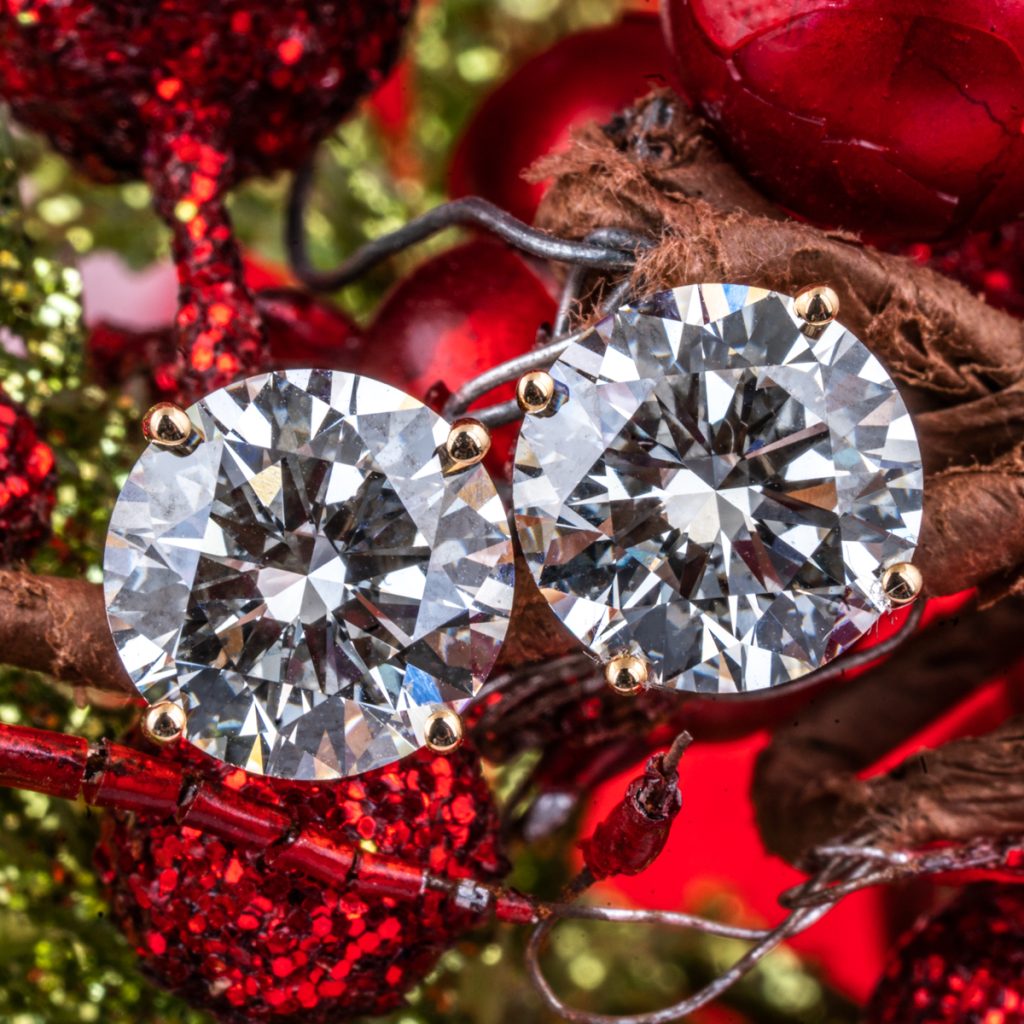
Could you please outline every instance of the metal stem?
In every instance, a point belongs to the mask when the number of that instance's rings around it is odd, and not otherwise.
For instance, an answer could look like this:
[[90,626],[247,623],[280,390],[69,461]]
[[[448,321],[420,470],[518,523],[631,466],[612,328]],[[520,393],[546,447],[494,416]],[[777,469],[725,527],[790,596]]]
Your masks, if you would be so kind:
[[[742,929],[691,915],[648,911],[635,911],[585,906],[556,907],[550,916],[536,927],[530,938],[527,949],[527,966],[531,980],[547,1007],[572,1024],[669,1024],[687,1016],[714,1000],[753,969],[764,957],[787,939],[811,927],[831,910],[836,901],[831,901],[822,906],[806,907],[793,911],[776,928],[768,930]],[[589,1012],[569,1006],[554,992],[540,966],[540,955],[544,942],[558,922],[572,918],[658,924],[752,941],[757,943],[724,972],[694,994],[662,1010],[633,1015],[612,1015]],[[851,866],[847,859],[833,861],[802,887],[808,895],[829,887],[840,878],[851,882],[868,871],[865,864]]]
[[629,271],[635,265],[637,248],[653,243],[628,231],[611,228],[598,232],[601,241],[594,242],[563,239],[531,227],[480,197],[466,197],[443,204],[410,221],[397,230],[367,243],[335,269],[325,271],[314,268],[309,256],[305,230],[305,213],[312,189],[313,166],[309,163],[295,174],[287,204],[285,238],[290,267],[297,278],[313,291],[334,291],[350,283],[389,257],[449,227],[472,226],[483,228],[517,248],[536,257],[605,271]]
[[[464,415],[474,402],[501,385],[516,380],[526,372],[547,367],[572,343],[582,340],[593,330],[593,326],[587,326],[571,334],[557,338],[548,344],[532,351],[499,364],[471,379],[449,397],[442,414],[450,421]],[[489,427],[499,426],[522,418],[522,413],[516,402],[510,401],[473,411],[473,417]],[[624,279],[610,290],[599,308],[600,315],[606,315],[623,304],[629,294],[630,282]]]

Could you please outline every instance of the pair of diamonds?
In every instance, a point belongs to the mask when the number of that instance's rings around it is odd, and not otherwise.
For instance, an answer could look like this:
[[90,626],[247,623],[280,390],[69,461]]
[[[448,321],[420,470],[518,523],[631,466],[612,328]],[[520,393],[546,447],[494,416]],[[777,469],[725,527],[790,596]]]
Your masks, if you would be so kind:
[[[910,418],[892,382],[864,346],[837,323],[811,330],[787,297],[747,287],[702,285],[678,289],[612,315],[566,351],[550,372],[559,399],[524,423],[517,453],[513,497],[523,553],[556,615],[605,662],[634,657],[653,684],[714,694],[762,689],[795,679],[833,657],[866,631],[885,607],[878,573],[912,555],[922,511],[920,457]],[[449,426],[419,402],[380,382],[331,371],[290,371],[251,378],[214,393],[188,410],[197,443],[182,455],[151,445],[132,472],[114,511],[105,564],[108,615],[125,667],[146,699],[187,708],[186,736],[209,753],[254,772],[316,780],[353,774],[388,763],[423,745],[426,724],[443,706],[458,710],[479,691],[497,656],[512,608],[513,554],[505,511],[483,466],[452,467],[445,451]]]

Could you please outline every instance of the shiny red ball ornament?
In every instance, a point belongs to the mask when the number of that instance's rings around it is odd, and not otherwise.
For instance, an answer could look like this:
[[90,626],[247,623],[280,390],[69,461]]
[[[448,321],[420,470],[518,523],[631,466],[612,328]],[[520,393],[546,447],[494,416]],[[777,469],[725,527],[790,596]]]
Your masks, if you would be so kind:
[[522,65],[484,100],[471,120],[454,153],[449,175],[449,193],[454,197],[472,194],[483,196],[523,220],[531,222],[547,184],[523,180],[522,173],[540,157],[567,144],[573,129],[589,121],[605,122],[656,85],[666,84],[669,60],[656,16],[634,13],[615,24],[570,35]]
[[[322,1024],[388,1012],[402,1004],[403,995],[429,972],[443,951],[477,921],[472,913],[454,908],[443,894],[428,890],[417,903],[361,896],[342,887],[326,886],[297,871],[265,867],[259,855],[168,820],[114,812],[106,817],[96,860],[109,891],[113,916],[135,945],[145,971],[158,982],[228,1024]],[[245,796],[287,811],[299,826],[314,824],[336,838],[360,844],[447,876],[495,880],[506,870],[498,845],[498,816],[475,756],[465,750],[446,758],[422,751],[384,769],[329,784],[294,783],[250,775],[184,745],[165,756],[206,777],[213,776]]]
[[870,1001],[867,1016],[868,1024],[1024,1024],[1024,885],[981,884],[964,887],[948,906],[916,928],[902,943]]
[[[281,286],[262,289],[254,294],[255,307],[260,317],[269,347],[269,365],[275,369],[298,368],[338,369],[359,372],[364,343],[359,327],[338,308],[299,289]],[[90,332],[88,347],[92,375],[97,384],[129,390],[142,405],[160,400],[180,402],[186,400],[181,385],[182,369],[174,332],[170,326],[148,330],[135,330],[100,322]]]
[[[439,409],[451,393],[474,376],[506,360],[530,351],[537,340],[538,329],[551,323],[558,308],[552,293],[552,283],[510,248],[499,242],[480,238],[451,249],[427,261],[402,280],[385,299],[367,331],[365,354],[361,372],[403,389]],[[494,431],[488,464],[495,473],[505,471],[518,429],[515,425]],[[488,395],[480,404],[489,404],[514,398],[514,384],[509,384]]]
[[221,150],[231,155],[230,181],[301,164],[317,143],[367,91],[381,81],[394,59],[414,0],[170,0],[5,0],[0,6],[0,90],[20,121],[46,134],[57,148],[95,176],[108,179],[139,177],[158,136],[190,128],[207,143],[214,134]]
[[864,232],[877,239],[919,241],[1003,223],[1024,212],[1024,7],[1015,0],[768,0],[755,4],[722,3],[718,0],[663,0],[663,18],[678,83],[695,106],[716,128],[721,142],[750,177],[783,206],[816,222]]
[[35,425],[28,413],[0,391],[0,565],[7,565],[29,557],[49,536],[57,482],[53,451],[38,436]]

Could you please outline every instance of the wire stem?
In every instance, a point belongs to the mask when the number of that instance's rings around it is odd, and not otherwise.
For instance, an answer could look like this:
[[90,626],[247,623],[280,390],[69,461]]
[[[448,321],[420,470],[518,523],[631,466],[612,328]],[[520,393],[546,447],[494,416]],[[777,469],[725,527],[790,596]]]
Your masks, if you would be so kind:
[[386,259],[450,227],[469,226],[483,228],[522,251],[539,258],[607,271],[629,271],[635,265],[637,248],[651,242],[631,232],[608,228],[596,233],[599,241],[578,241],[556,237],[526,224],[483,198],[470,196],[442,204],[414,219],[395,231],[367,243],[335,269],[317,270],[310,260],[305,230],[305,214],[312,191],[313,166],[308,164],[295,173],[287,205],[285,239],[289,262],[294,275],[311,290],[325,292],[335,291],[354,281]]

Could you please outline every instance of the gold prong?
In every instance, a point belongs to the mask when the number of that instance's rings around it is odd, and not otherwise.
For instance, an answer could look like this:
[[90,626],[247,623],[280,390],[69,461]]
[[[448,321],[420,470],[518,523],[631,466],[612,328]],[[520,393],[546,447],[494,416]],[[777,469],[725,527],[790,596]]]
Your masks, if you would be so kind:
[[450,754],[461,746],[464,736],[464,728],[462,720],[458,713],[449,708],[439,708],[427,718],[424,730],[425,741],[428,748],[435,753],[442,754]]
[[450,471],[460,471],[479,463],[487,454],[491,446],[491,437],[488,428],[474,419],[462,419],[455,422],[451,427],[445,446]]
[[637,694],[647,682],[649,673],[647,662],[632,654],[624,653],[612,657],[605,665],[605,677],[609,686],[619,694],[628,696]]
[[172,403],[162,402],[151,407],[143,418],[142,425],[143,433],[147,441],[181,455],[191,454],[203,439],[202,434],[196,429],[185,410]]
[[824,285],[815,285],[803,289],[795,296],[794,309],[796,315],[808,325],[814,328],[825,327],[837,318],[840,306],[838,295],[831,287]]
[[518,404],[523,413],[529,415],[541,416],[553,410],[557,391],[554,378],[546,371],[539,370],[526,373],[518,382],[516,396]]
[[923,578],[919,569],[910,562],[899,562],[889,566],[882,572],[881,585],[884,593],[890,604],[895,607],[900,607],[913,603],[920,595],[923,589]]
[[141,722],[142,733],[151,741],[160,745],[168,745],[179,741],[184,734],[187,723],[187,714],[179,704],[169,701],[165,701],[149,706],[144,713]]

